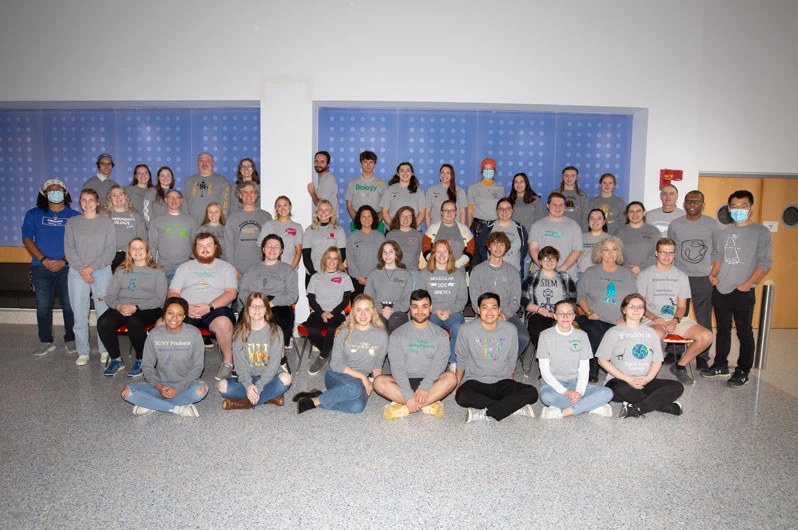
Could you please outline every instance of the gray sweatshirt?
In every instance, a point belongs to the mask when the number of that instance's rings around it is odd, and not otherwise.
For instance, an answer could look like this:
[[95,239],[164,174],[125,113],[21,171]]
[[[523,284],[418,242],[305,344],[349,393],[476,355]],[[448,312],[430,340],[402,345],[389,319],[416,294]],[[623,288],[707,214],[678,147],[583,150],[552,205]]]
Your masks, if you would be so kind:
[[467,302],[468,296],[466,277],[464,270],[458,267],[451,275],[444,270],[437,270],[430,272],[426,269],[421,270],[416,280],[415,289],[426,289],[430,293],[432,300],[432,311],[449,311],[453,313],[462,312]]
[[410,305],[410,298],[413,288],[413,281],[409,271],[398,267],[392,270],[382,269],[376,269],[369,274],[365,288],[365,293],[373,298],[377,307],[380,307],[381,302],[388,301],[393,302],[393,308],[394,312],[408,312]]
[[368,374],[375,370],[382,368],[388,349],[388,336],[385,330],[371,325],[365,332],[354,328],[348,339],[345,339],[349,329],[342,328],[334,340],[330,363],[330,369],[336,372],[343,373],[346,367],[364,374]]
[[252,330],[245,343],[240,336],[233,341],[233,352],[234,364],[238,377],[238,382],[246,388],[253,384],[252,380],[253,376],[261,376],[255,385],[260,393],[266,385],[272,381],[280,369],[280,362],[283,352],[283,335],[278,328],[275,333],[271,333],[270,325],[258,330]]
[[150,331],[145,343],[142,364],[142,371],[146,381],[153,385],[159,383],[174,387],[179,392],[183,391],[193,382],[199,379],[204,369],[204,346],[202,337],[198,329],[188,324],[184,324],[178,332],[169,332],[165,326],[157,326]]
[[721,226],[714,218],[704,215],[697,219],[691,221],[685,215],[670,222],[668,229],[668,237],[672,238],[676,244],[676,257],[673,264],[689,276],[700,276],[707,277],[711,270],[713,239],[721,230]]
[[271,300],[275,306],[289,306],[296,303],[298,296],[298,280],[297,271],[284,262],[279,261],[273,265],[267,265],[262,262],[249,268],[241,279],[239,287],[239,297],[244,303],[251,292],[260,292],[265,295],[275,297]]
[[237,270],[243,274],[246,270],[262,261],[263,257],[260,246],[256,243],[265,223],[272,220],[272,215],[261,209],[253,211],[241,211],[231,214],[226,220],[224,241],[223,246],[228,262],[235,266]]
[[470,277],[470,290],[473,310],[478,313],[478,297],[487,292],[492,292],[500,296],[501,313],[508,317],[515,315],[520,306],[520,299],[522,291],[518,269],[504,261],[500,267],[494,267],[488,260],[476,266],[472,271]]
[[[772,266],[772,241],[770,233],[766,227],[756,223],[751,223],[741,228],[733,224],[724,226],[722,230],[715,235],[712,261],[721,262],[718,278],[719,282],[717,288],[720,293],[727,294],[732,292],[749,278],[758,266],[767,271]],[[68,231],[72,219],[67,224]]]
[[406,266],[408,271],[418,271],[423,239],[423,235],[417,229],[412,229],[406,232],[399,230],[392,230],[387,233],[385,239],[395,241],[401,248],[403,255],[402,261]]
[[353,231],[346,239],[346,246],[347,266],[350,277],[357,278],[362,277],[367,278],[372,271],[375,270],[378,264],[378,254],[380,245],[385,241],[385,236],[379,232],[374,230],[369,233],[365,233],[361,231]]
[[344,272],[336,272],[332,273],[324,272],[317,272],[310,279],[306,292],[315,295],[316,301],[324,311],[331,311],[342,302],[343,298],[345,292],[352,292],[354,289],[350,277]]
[[319,226],[316,230],[309,227],[305,230],[302,241],[302,249],[311,249],[311,261],[316,272],[321,271],[321,259],[326,250],[332,246],[342,249],[346,249],[346,235],[344,229],[340,226],[333,227],[328,224]]
[[421,378],[422,380],[418,388],[428,392],[437,378],[442,374],[447,367],[450,349],[449,338],[446,331],[429,321],[424,329],[415,328],[414,322],[409,322],[394,330],[389,339],[388,354],[391,365],[391,372],[405,400],[412,398],[414,392],[409,382],[409,378]]
[[624,253],[625,265],[630,267],[634,265],[638,266],[641,270],[656,263],[654,252],[657,242],[662,236],[659,230],[651,224],[645,224],[639,228],[634,228],[626,223],[618,228],[615,234],[624,244]]
[[517,331],[514,325],[508,322],[499,320],[495,329],[490,332],[483,327],[481,320],[478,318],[461,326],[459,330],[456,345],[457,370],[464,370],[463,383],[472,379],[483,383],[490,384],[509,378],[514,373],[518,356]]
[[111,216],[115,229],[116,239],[116,251],[126,251],[129,243],[134,237],[139,237],[146,240],[147,236],[147,231],[145,223],[141,216],[138,212],[118,212],[112,211]]
[[606,272],[599,263],[586,270],[577,285],[577,300],[586,300],[589,308],[597,313],[602,321],[613,324],[621,317],[620,306],[625,296],[637,292],[637,285],[636,280],[630,269],[624,266],[618,266],[614,272]]
[[192,251],[193,239],[196,234],[198,225],[188,214],[180,213],[175,215],[167,213],[156,218],[149,227],[149,242],[152,254],[159,263],[167,268],[174,268],[187,261]]
[[110,266],[116,252],[116,236],[113,223],[110,218],[103,214],[99,214],[94,219],[89,219],[82,215],[70,218],[67,222],[65,231],[64,244],[65,257],[71,268],[79,271],[87,266],[91,266],[95,271]]
[[182,191],[183,197],[183,210],[191,216],[198,226],[204,217],[207,205],[212,202],[220,204],[225,215],[230,213],[231,187],[225,176],[215,173],[204,178],[198,173],[188,177],[184,183]]
[[134,265],[131,272],[126,271],[120,266],[114,273],[108,288],[105,301],[109,308],[116,309],[116,305],[125,304],[137,305],[142,310],[161,308],[167,296],[167,278],[164,270]]

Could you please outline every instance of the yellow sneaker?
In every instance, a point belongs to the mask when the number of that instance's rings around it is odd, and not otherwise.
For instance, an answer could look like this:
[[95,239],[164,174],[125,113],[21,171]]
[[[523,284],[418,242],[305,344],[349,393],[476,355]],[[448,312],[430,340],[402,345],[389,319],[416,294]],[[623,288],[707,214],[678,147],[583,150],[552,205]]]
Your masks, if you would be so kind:
[[397,403],[393,403],[391,404],[385,405],[383,415],[384,420],[400,419],[409,415],[409,411],[406,405]]
[[444,418],[444,405],[439,401],[438,401],[431,404],[421,408],[421,412],[424,414],[433,416],[439,418]]

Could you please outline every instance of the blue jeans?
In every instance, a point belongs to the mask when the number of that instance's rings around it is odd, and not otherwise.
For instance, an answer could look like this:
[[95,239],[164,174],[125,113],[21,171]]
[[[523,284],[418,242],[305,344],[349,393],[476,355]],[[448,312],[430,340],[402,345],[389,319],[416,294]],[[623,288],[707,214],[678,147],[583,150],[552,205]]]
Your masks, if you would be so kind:
[[334,410],[351,413],[358,413],[363,411],[368,400],[368,396],[361,381],[349,375],[328,369],[325,375],[325,383],[327,391],[319,396],[320,407],[325,409]]
[[[112,275],[110,266],[93,272],[94,283],[90,284],[86,283],[77,271],[70,268],[68,275],[68,286],[70,302],[74,315],[74,331],[77,351],[79,356],[84,355],[88,356],[90,352],[89,327],[90,297],[94,300],[95,311],[97,319],[106,311],[107,307],[104,300]],[[101,353],[108,351],[98,336],[98,348]]]
[[178,267],[173,267],[175,268],[166,268],[167,284],[168,287],[171,283],[176,272],[177,268]]
[[56,273],[52,273],[43,266],[31,266],[31,275],[35,291],[37,311],[38,336],[41,343],[53,343],[52,322],[53,303],[57,293],[62,308],[65,330],[64,342],[75,341],[74,328],[74,317],[69,298],[68,285],[69,266],[66,266]]
[[[266,384],[260,394],[259,399],[256,405],[260,405],[283,394],[289,389],[291,385],[285,385],[281,380],[278,373],[268,384]],[[227,391],[221,394],[222,398],[239,399],[247,398],[247,389],[239,381],[237,377],[226,378],[227,384]],[[261,376],[252,376],[252,382],[255,383],[260,380]]]
[[[612,390],[606,387],[588,385],[581,399],[576,403],[572,405],[569,398],[563,394],[559,393],[542,380],[541,383],[540,400],[543,404],[561,409],[572,408],[575,416],[595,409],[610,402],[613,396]],[[568,390],[576,390],[577,379],[572,379],[559,382]]]
[[451,313],[447,320],[443,321],[433,313],[429,316],[429,321],[450,332],[450,350],[449,363],[456,362],[455,348],[456,344],[457,336],[460,326],[465,323],[464,316],[460,311],[456,313]]
[[[185,389],[172,398],[168,399],[164,398],[156,388],[151,384],[147,382],[130,383],[128,386],[130,394],[126,399],[129,403],[153,410],[164,412],[173,412],[175,406],[181,406],[196,403],[202,400],[207,394],[207,386],[202,380],[195,380]],[[174,384],[163,382],[163,386],[174,386]]]

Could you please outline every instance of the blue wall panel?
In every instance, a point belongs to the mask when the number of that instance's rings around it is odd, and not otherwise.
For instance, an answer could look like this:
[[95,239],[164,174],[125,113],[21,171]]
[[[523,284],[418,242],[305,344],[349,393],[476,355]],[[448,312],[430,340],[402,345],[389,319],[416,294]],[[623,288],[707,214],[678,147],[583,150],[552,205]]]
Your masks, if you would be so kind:
[[11,111],[0,114],[0,180],[4,192],[0,232],[0,246],[19,246],[21,242],[19,231],[24,214],[30,207],[29,203],[19,199],[34,196],[38,192],[39,176],[43,174],[42,161],[41,114],[27,111]]

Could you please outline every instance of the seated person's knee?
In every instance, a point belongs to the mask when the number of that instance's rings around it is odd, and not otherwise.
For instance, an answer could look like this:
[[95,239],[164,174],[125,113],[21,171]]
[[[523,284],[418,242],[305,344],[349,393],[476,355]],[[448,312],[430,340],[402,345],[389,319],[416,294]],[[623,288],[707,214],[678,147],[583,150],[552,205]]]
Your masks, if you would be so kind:
[[227,392],[228,388],[228,383],[226,379],[223,379],[217,383],[217,389],[220,393],[224,393]]
[[130,391],[129,386],[128,387],[126,384],[120,393],[121,398],[126,400],[130,395]]
[[287,386],[291,385],[292,381],[292,375],[287,373],[283,372],[278,375],[278,376],[280,380],[283,384]]

